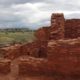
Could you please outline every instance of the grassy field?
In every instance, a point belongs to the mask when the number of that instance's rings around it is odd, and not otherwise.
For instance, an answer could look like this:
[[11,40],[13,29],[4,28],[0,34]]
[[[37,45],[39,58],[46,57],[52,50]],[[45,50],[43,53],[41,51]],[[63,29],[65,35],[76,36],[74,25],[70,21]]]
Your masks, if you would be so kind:
[[30,42],[34,40],[34,32],[13,32],[15,33],[11,32],[0,32],[0,47],[1,45],[4,46],[2,45],[6,46],[5,45],[19,43]]

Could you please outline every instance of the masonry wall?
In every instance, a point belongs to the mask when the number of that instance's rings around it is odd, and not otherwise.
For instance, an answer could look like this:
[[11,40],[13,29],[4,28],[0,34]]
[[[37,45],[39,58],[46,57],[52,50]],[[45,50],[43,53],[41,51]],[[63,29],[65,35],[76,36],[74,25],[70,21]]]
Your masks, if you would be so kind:
[[75,38],[80,37],[80,19],[69,19],[65,21],[65,38]]
[[42,41],[41,42],[35,41],[31,43],[29,43],[22,45],[20,49],[22,54],[34,57],[38,58],[41,57],[46,57],[45,50],[46,52],[46,42]]
[[51,21],[50,34],[50,39],[55,39],[53,40],[58,39],[63,39],[64,37],[64,23],[65,21],[64,16],[61,12],[61,14],[55,13],[57,14],[53,13],[51,17]]
[[31,74],[34,75],[41,74],[45,74],[43,73],[47,74],[48,73],[47,69],[49,69],[45,67],[47,67],[47,59],[39,58],[29,57],[26,59],[27,58],[22,59],[22,57],[19,61],[19,74],[24,75],[25,74],[29,74],[27,75]]
[[67,39],[71,39],[75,38],[80,37],[80,19],[65,19],[63,14],[61,13],[55,13],[57,14],[53,13],[51,17],[51,26],[45,27],[43,27],[37,30],[35,34],[36,39],[39,41],[51,40],[51,39],[55,40],[67,38]]
[[47,26],[43,27],[39,29],[35,32],[35,35],[36,39],[38,42],[45,41],[49,40],[50,33],[49,35],[50,31],[49,32],[50,26],[45,27]]
[[58,72],[60,72],[64,74],[72,74],[76,75],[80,74],[80,39],[71,39],[69,40],[63,40],[53,41],[49,41],[48,46],[48,50],[47,48],[48,52],[48,59],[50,63],[51,64],[48,64],[52,66],[52,70]]

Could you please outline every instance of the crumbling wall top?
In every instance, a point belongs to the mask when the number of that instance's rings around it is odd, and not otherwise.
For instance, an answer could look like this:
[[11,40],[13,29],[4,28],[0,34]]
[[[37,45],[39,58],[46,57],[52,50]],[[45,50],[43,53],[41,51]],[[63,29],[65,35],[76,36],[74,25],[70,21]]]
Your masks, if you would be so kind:
[[51,18],[63,17],[64,17],[64,14],[62,13],[52,13]]
[[64,25],[65,21],[63,13],[53,13],[51,17],[51,21],[50,34],[50,39],[55,39],[53,40],[58,39],[63,39],[64,37]]

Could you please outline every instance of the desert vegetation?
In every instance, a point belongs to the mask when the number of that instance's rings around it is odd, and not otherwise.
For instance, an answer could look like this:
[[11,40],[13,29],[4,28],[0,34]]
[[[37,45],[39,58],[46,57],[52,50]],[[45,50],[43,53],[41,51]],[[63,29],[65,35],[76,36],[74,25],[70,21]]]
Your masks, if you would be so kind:
[[32,42],[34,39],[34,33],[35,31],[34,30],[30,30],[26,28],[27,29],[20,28],[22,29],[1,29],[0,32],[0,47],[2,47],[12,45],[17,43],[21,44],[27,42]]

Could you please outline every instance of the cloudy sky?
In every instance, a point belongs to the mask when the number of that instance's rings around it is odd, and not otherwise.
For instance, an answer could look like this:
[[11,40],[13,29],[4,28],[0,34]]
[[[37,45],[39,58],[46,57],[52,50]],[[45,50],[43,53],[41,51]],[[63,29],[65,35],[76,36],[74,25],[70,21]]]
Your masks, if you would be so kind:
[[33,29],[38,28],[42,26],[49,25],[50,25],[50,17],[52,13],[57,12],[61,12],[59,13],[63,12],[65,16],[65,18],[80,18],[80,0],[0,0],[0,28],[11,27],[24,27],[35,28]]

